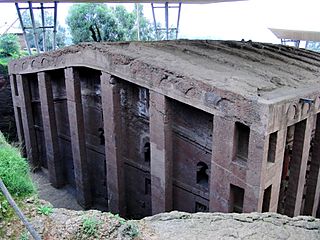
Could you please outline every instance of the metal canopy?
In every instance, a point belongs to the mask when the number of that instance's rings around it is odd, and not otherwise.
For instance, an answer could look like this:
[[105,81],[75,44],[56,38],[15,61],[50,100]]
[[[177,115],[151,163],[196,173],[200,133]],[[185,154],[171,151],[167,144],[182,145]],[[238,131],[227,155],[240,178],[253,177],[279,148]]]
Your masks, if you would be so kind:
[[[87,2],[104,3],[167,3],[165,2],[174,3],[181,3],[200,4],[216,3],[223,2],[229,2],[244,1],[248,1],[246,0],[169,0],[171,1],[165,0],[62,0],[58,2],[61,3],[83,3]],[[25,3],[29,2],[30,1],[25,0],[0,0],[0,3],[17,3],[15,2],[21,3]],[[30,2],[37,3],[51,3],[54,1],[50,0],[29,0],[31,1]]]
[[[32,29],[34,38],[34,42],[38,53],[40,53],[40,48],[38,42],[38,37],[37,29],[42,29],[43,39],[43,51],[46,51],[46,30],[52,28],[53,30],[53,51],[56,47],[57,18],[57,5],[58,1],[50,0],[0,0],[0,3],[15,3],[20,23],[29,53],[31,55],[31,51],[29,43],[28,44],[26,29]],[[154,22],[154,27],[157,34],[157,38],[159,38],[161,32],[165,32],[165,37],[168,41],[169,37],[169,33],[174,30],[176,39],[178,36],[181,7],[182,3],[197,4],[219,3],[223,2],[227,2],[248,1],[246,0],[169,0],[171,1],[165,0],[62,0],[58,3],[90,3],[88,2],[97,3],[151,3],[152,7],[153,16]],[[54,26],[45,26],[44,15],[44,9],[52,9],[54,10]],[[165,28],[159,27],[156,20],[155,11],[158,8],[163,8],[165,11]],[[178,8],[178,15],[176,25],[169,25],[169,8]],[[29,10],[31,19],[32,25],[31,27],[25,25],[22,17],[21,10]],[[35,26],[35,23],[33,11],[35,9],[40,9],[41,11],[42,26],[40,27]],[[27,3],[29,7],[20,7],[18,3]],[[46,7],[45,8],[44,4],[49,4],[54,2],[54,7]],[[40,7],[34,7],[32,4],[35,3],[40,4]],[[156,6],[153,4],[158,4]],[[138,38],[139,40],[139,33]]]
[[299,41],[301,40],[304,41],[311,41],[320,42],[320,32],[312,31],[295,30],[281,29],[269,28],[269,29],[277,38],[282,39],[287,39]]

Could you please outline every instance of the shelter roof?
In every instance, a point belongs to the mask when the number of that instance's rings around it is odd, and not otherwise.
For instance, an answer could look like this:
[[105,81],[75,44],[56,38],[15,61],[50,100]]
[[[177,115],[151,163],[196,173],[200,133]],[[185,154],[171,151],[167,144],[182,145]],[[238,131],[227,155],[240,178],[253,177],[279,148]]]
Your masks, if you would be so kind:
[[311,41],[320,42],[320,32],[313,31],[295,30],[281,29],[269,28],[276,37],[280,39],[302,40],[307,41]]

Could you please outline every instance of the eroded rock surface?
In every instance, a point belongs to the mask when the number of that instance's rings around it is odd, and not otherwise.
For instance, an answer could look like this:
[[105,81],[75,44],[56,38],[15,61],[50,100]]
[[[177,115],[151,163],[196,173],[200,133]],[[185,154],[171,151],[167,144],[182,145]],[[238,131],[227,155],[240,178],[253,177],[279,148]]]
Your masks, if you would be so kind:
[[[246,239],[292,239],[303,240],[301,239],[313,240],[320,239],[320,219],[303,216],[292,218],[274,213],[227,214],[221,213],[200,213],[192,214],[175,211],[168,213],[164,213],[138,220],[126,220],[116,215],[106,212],[101,212],[96,210],[82,211],[78,211],[61,208],[54,208],[50,214],[44,214],[39,211],[39,207],[51,205],[48,202],[31,198],[26,200],[24,204],[23,211],[42,238],[51,240],[70,239],[83,239],[90,240],[94,239],[123,240],[185,240]],[[5,234],[1,239],[18,239],[26,231],[21,222],[17,219],[13,222],[0,225]]]
[[256,213],[246,214],[233,214],[211,213],[203,213],[191,214],[179,212],[171,212],[157,215],[140,220],[140,224],[146,228],[151,235],[145,236],[145,239],[186,240],[202,239],[200,240],[227,239],[300,239],[320,239],[320,220],[312,217],[306,217],[304,216],[292,218],[273,213],[266,213],[260,214]]
[[[192,214],[174,211],[169,213],[160,214],[137,221],[126,221],[114,215],[93,210],[87,211],[75,211],[63,209],[55,209],[52,215],[45,218],[37,216],[33,221],[39,233],[46,239],[133,239],[156,240],[192,240],[199,239],[203,240],[224,239],[295,239],[299,240],[304,239],[320,239],[320,220],[312,217],[308,217],[304,216],[292,218],[273,213],[232,214],[212,213],[200,213]],[[90,217],[96,219],[98,223],[96,234],[92,236],[85,235],[83,232],[83,219]]]

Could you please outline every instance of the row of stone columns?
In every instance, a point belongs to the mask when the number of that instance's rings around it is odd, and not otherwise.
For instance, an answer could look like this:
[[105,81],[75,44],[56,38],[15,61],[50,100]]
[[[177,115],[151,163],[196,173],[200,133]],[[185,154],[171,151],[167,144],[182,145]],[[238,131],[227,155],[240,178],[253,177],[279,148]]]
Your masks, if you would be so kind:
[[295,127],[292,152],[292,157],[290,163],[290,174],[286,198],[285,210],[285,214],[289,216],[296,216],[300,214],[302,203],[303,192],[305,184],[305,179],[310,146],[313,122],[313,118],[310,117],[296,124]]
[[316,121],[316,126],[314,140],[312,155],[310,166],[309,179],[308,177],[307,186],[306,197],[304,207],[304,214],[309,215],[316,216],[316,214],[317,210],[320,206],[318,206],[320,197],[320,146],[320,114],[317,114]]
[[17,131],[19,139],[19,141],[24,143],[27,156],[31,164],[34,169],[38,168],[40,164],[39,162],[37,145],[36,144],[36,134],[34,128],[34,120],[32,114],[32,104],[31,100],[29,84],[26,78],[22,75],[14,75],[16,76],[10,75],[10,81],[12,88],[12,97],[14,105],[14,110],[17,127]]
[[[91,196],[90,183],[86,155],[85,135],[81,95],[80,78],[77,71],[71,67],[65,70],[65,77],[70,131],[72,150],[75,178],[77,194],[77,200],[82,206],[86,208],[90,206],[92,201]],[[48,165],[49,179],[51,183],[54,187],[60,187],[64,185],[63,166],[63,160],[60,153],[54,103],[53,96],[51,78],[49,73],[45,72],[40,72],[37,74],[43,126],[45,139],[46,155]],[[12,75],[10,79],[11,81],[11,86],[17,86],[17,88],[12,87],[12,92],[16,122],[20,142],[24,142],[28,159],[32,167],[36,168],[40,167],[34,122],[32,111],[31,98],[29,84],[26,75]]]
[[[124,173],[124,164],[121,152],[122,145],[121,138],[121,116],[119,88],[116,78],[107,73],[102,72],[101,77],[101,93],[103,110],[107,172],[108,205],[109,211],[125,215],[125,196]],[[153,213],[161,212],[172,209],[172,173],[171,168],[172,160],[171,143],[170,114],[167,99],[162,95],[155,92],[150,92],[150,98],[152,102],[150,120],[151,149],[153,162],[151,167],[152,177],[152,193]],[[86,142],[81,95],[80,77],[78,71],[73,68],[65,68],[65,79],[69,122],[73,160],[77,198],[79,204],[86,208],[90,207],[92,200],[90,185],[90,177],[88,171],[88,164],[86,154]],[[60,154],[53,96],[51,78],[49,73],[40,71],[37,75],[45,140],[46,154],[48,165],[49,179],[54,187],[60,187],[64,185],[63,168],[63,160]],[[16,119],[19,119],[17,109],[21,107],[22,111],[23,127],[28,158],[31,164],[35,166],[38,160],[36,141],[33,122],[30,91],[27,79],[21,75],[17,75],[18,90],[20,94],[19,98],[15,97],[15,103]],[[14,80],[12,75],[12,87]],[[23,128],[18,126],[18,130]]]
[[[284,208],[284,214],[293,217],[301,214],[315,216],[318,206],[320,191],[320,176],[319,172],[320,160],[319,148],[320,140],[320,125],[319,114],[317,115],[313,115],[302,121],[295,124],[295,129],[292,150],[292,157],[290,161],[290,173]],[[266,172],[266,177],[265,182],[269,181],[272,185],[272,190],[269,211],[276,212],[278,207],[281,181],[283,168],[287,168],[282,164],[284,163],[285,153],[287,133],[287,126],[285,125],[278,131],[276,149],[275,162],[270,165]],[[307,183],[306,183],[306,174],[309,155],[310,145],[314,122],[317,117],[317,122],[312,156],[311,160],[310,171]],[[305,184],[307,184],[305,204],[302,204]],[[304,208],[302,213],[302,207]]]

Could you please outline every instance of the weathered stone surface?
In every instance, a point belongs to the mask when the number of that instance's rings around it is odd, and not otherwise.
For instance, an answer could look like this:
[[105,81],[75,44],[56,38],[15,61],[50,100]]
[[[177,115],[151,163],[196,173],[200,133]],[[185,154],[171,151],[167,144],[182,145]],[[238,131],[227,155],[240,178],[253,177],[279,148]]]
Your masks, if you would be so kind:
[[[277,112],[276,108],[285,104],[291,106],[293,100],[298,114],[293,123],[303,119],[314,112],[319,112],[319,108],[313,109],[303,116],[302,106],[299,102],[300,97],[317,100],[319,94],[317,90],[320,85],[319,63],[320,54],[286,46],[251,42],[219,41],[198,41],[178,40],[180,41],[160,42],[91,43],[86,43],[66,48],[53,52],[41,54],[35,57],[24,58],[10,63],[9,69],[11,74],[21,74],[38,72],[73,66],[90,68],[103,71],[120,78],[157,92],[215,115],[231,117],[237,119],[240,115],[244,121],[257,128],[267,124],[267,117],[264,112],[267,104],[275,104],[275,108],[270,110]],[[279,121],[269,121],[270,128],[276,128]],[[283,108],[284,114],[286,115],[288,109]]]
[[[138,221],[127,221],[109,213],[103,213],[95,210],[85,211],[75,211],[64,209],[54,209],[53,213],[48,216],[33,214],[31,221],[37,231],[45,239],[50,239],[54,240],[63,239],[119,239],[123,240],[127,239],[146,240],[192,240],[199,239],[203,240],[234,239],[293,239],[301,240],[302,239],[315,240],[320,238],[320,220],[312,217],[299,217],[291,218],[273,213],[230,214],[218,213],[201,213],[191,214],[177,211],[155,215]],[[94,219],[98,223],[94,235],[90,236],[83,233],[83,223],[86,218]]]
[[171,212],[157,215],[140,220],[144,230],[141,235],[143,239],[189,240],[200,239],[204,240],[223,239],[300,239],[320,239],[320,220],[310,217],[299,217],[291,218],[273,213],[266,213],[260,214],[256,213],[246,214],[233,214],[211,213],[201,213],[191,214],[180,212]]

